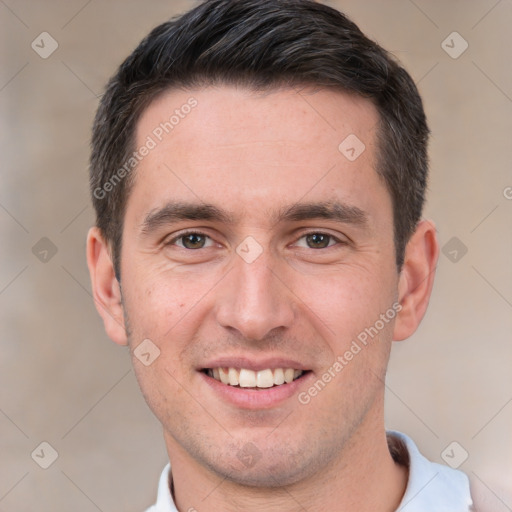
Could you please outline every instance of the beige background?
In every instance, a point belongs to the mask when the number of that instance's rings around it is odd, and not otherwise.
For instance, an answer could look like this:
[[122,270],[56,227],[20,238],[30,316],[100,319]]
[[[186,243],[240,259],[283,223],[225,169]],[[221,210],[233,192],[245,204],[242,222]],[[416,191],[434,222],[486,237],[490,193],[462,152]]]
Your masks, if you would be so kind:
[[[2,44],[0,74],[1,147],[0,226],[0,511],[141,511],[154,500],[157,479],[166,459],[161,430],[140,396],[126,351],[108,340],[93,304],[84,254],[86,233],[93,220],[87,185],[88,146],[91,123],[103,86],[116,67],[153,26],[194,5],[192,1],[2,0],[0,4],[0,37]],[[512,171],[512,98],[511,49],[512,0],[328,1],[345,12],[368,34],[399,57],[420,85],[432,129],[430,194],[426,214],[436,222],[442,247],[455,236],[468,252],[453,263],[450,245],[441,256],[433,298],[425,320],[414,338],[395,346],[387,382],[387,426],[410,434],[429,458],[441,462],[441,453],[453,440],[459,443],[452,454],[459,459],[465,449],[470,456],[460,467],[470,476],[474,489],[494,512],[512,511]],[[49,32],[60,46],[48,59],[42,59],[30,46],[42,31]],[[440,44],[455,30],[470,44],[458,59],[450,58]],[[58,459],[45,471],[30,456],[43,440],[58,452]],[[46,262],[40,261],[31,249],[43,236],[51,240],[58,252]]]

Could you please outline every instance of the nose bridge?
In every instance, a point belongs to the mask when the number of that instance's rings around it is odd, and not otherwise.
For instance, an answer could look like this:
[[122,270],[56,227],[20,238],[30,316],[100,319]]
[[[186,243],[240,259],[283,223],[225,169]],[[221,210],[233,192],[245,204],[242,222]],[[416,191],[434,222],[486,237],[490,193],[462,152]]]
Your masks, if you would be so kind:
[[242,243],[234,257],[234,267],[227,277],[223,287],[223,293],[217,308],[217,320],[223,327],[236,329],[246,339],[256,340],[264,338],[269,332],[278,327],[288,327],[293,319],[293,312],[291,299],[284,286],[274,274],[272,267],[274,258],[269,249],[261,250],[257,256],[253,253],[250,258],[246,256],[255,250],[254,247],[244,252]]

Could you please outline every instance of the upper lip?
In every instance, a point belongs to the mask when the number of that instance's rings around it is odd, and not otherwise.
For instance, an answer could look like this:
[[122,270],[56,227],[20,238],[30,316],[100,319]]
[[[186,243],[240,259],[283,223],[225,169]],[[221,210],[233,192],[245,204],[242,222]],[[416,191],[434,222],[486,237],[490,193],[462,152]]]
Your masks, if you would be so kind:
[[220,357],[206,363],[199,368],[200,370],[205,369],[210,369],[222,367],[225,368],[242,368],[257,371],[268,369],[283,368],[291,368],[305,371],[311,369],[300,362],[286,358],[273,357],[271,358],[261,359],[242,357],[227,357]]

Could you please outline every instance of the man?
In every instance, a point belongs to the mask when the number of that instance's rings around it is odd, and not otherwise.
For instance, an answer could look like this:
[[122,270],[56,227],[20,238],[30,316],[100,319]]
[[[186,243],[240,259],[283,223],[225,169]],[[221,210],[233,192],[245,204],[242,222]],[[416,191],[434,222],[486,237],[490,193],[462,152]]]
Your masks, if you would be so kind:
[[131,349],[136,375],[145,399],[162,424],[170,463],[162,472],[155,511],[342,511],[463,512],[472,506],[466,475],[426,460],[406,435],[384,431],[384,380],[392,341],[405,339],[415,332],[428,306],[439,249],[433,224],[421,219],[427,176],[427,126],[421,100],[412,79],[384,50],[364,36],[348,18],[326,6],[306,0],[210,0],[175,20],[157,27],[125,61],[110,82],[95,119],[91,165],[91,188],[98,224],[89,231],[87,254],[95,301],[110,339]]

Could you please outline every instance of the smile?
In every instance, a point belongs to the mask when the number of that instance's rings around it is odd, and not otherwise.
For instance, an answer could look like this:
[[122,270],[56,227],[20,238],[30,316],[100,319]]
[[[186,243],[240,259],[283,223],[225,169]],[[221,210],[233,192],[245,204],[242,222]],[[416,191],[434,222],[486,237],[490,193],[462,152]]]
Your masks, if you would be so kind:
[[293,382],[303,376],[307,371],[291,368],[277,368],[271,369],[269,368],[256,371],[244,368],[224,367],[211,368],[203,369],[203,372],[210,377],[223,384],[234,387],[253,389],[266,389],[279,386]]

